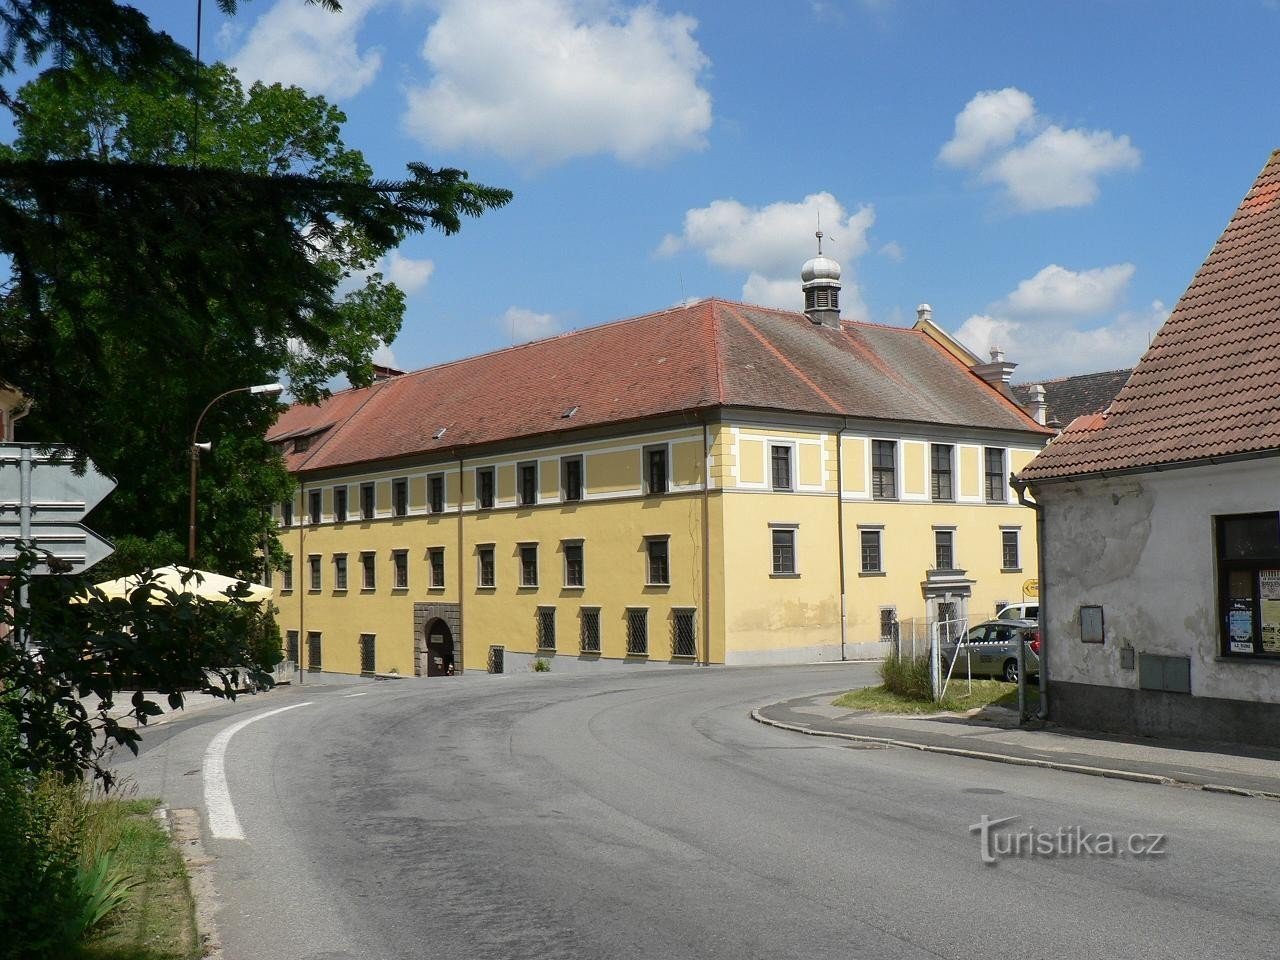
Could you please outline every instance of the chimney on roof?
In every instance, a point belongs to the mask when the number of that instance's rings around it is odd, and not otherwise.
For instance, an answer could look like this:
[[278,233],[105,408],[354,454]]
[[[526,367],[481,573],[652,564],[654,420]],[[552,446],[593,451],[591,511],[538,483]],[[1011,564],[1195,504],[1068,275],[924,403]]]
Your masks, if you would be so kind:
[[1030,398],[1026,406],[1031,417],[1039,424],[1046,425],[1047,421],[1047,405],[1045,388],[1039,384],[1032,384],[1029,389]]
[[805,298],[805,313],[812,323],[840,330],[840,316],[839,299],[841,268],[837,262],[823,255],[821,249],[822,231],[818,230],[815,235],[818,242],[817,256],[805,262],[801,270],[802,287]]
[[1012,393],[1009,386],[1012,374],[1017,364],[1006,360],[1003,351],[998,347],[993,346],[990,352],[991,362],[983,364],[975,364],[971,368],[976,374],[1007,396],[1012,397]]
[[917,306],[916,310],[918,322],[925,321],[932,321],[932,308],[930,304],[926,303],[922,303]]
[[391,379],[403,375],[404,371],[383,365],[373,364],[373,380],[375,383]]

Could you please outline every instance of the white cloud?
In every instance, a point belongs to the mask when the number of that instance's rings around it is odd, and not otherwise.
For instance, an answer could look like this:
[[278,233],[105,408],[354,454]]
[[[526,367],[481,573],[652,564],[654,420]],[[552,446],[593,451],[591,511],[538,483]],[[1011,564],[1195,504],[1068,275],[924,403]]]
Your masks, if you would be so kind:
[[549,337],[561,332],[563,328],[559,320],[552,314],[540,313],[524,308],[513,306],[507,309],[500,321],[502,327],[510,336],[513,343],[525,342]]
[[1010,349],[1010,343],[1015,342],[1016,334],[1021,325],[1016,322],[984,314],[976,314],[970,316],[955,333],[956,338],[982,361],[986,361],[992,348],[998,347],[1004,351],[1008,357],[1021,364],[1020,359],[1012,355],[1015,351]]
[[976,94],[956,117],[954,137],[942,147],[939,156],[942,161],[953,166],[971,166],[986,156],[993,150],[1007,146],[1019,132],[1027,128],[1033,121],[1035,114],[1034,101],[1027,93],[1009,86],[1000,90],[986,91]]
[[1030,211],[1067,207],[1087,206],[1096,200],[1099,192],[1097,178],[1103,174],[1138,168],[1141,154],[1131,143],[1127,135],[1116,136],[1106,131],[1065,130],[1055,125],[1049,127],[1029,142],[1007,152],[983,173],[984,179],[1004,184],[1019,210]]
[[[300,86],[310,94],[341,98],[352,97],[373,82],[382,65],[382,52],[375,48],[359,49],[357,35],[367,14],[381,0],[344,0],[341,12],[332,13],[300,0],[277,0],[276,5],[259,17],[249,31],[243,46],[227,59],[246,83],[256,80]],[[223,39],[233,39],[236,34],[224,32]]]
[[713,263],[727,268],[755,270],[769,277],[797,276],[802,263],[814,254],[814,233],[820,214],[824,227],[823,251],[843,264],[865,253],[868,247],[867,234],[875,220],[874,207],[864,205],[850,215],[832,193],[822,192],[809,195],[797,203],[782,201],[757,208],[748,207],[736,200],[716,200],[706,207],[686,211],[682,234],[665,236],[655,253],[665,257],[685,248],[700,250]]
[[409,88],[403,123],[407,132],[432,146],[446,148],[479,147],[509,158],[547,166],[571,157],[607,153],[633,165],[659,160],[679,151],[702,148],[711,122],[711,96],[698,82],[709,62],[693,36],[697,21],[681,13],[666,15],[650,4],[627,7],[586,0],[506,0],[489,3],[443,0],[440,15],[428,33],[421,53],[433,73],[427,85]]
[[851,213],[829,192],[812,193],[799,202],[780,201],[760,207],[749,207],[733,199],[714,201],[706,207],[686,211],[682,233],[665,235],[654,254],[663,258],[689,248],[701,252],[710,262],[729,269],[744,270],[749,274],[742,288],[743,301],[794,310],[804,309],[799,277],[800,268],[815,252],[814,232],[820,214],[824,232],[823,251],[842,265],[842,315],[849,319],[866,319],[868,313],[853,275],[853,262],[868,250],[868,234],[875,221],[874,207],[864,205]]
[[1052,314],[1094,315],[1112,309],[1120,302],[1136,269],[1130,262],[1076,272],[1054,264],[1045,267],[1034,276],[1019,283],[1017,287],[1003,302],[1008,312],[1019,315]]
[[881,246],[878,253],[896,263],[901,262],[905,259],[905,252],[901,245],[895,241],[889,241]]
[[981,181],[1001,185],[1016,209],[1024,212],[1091,205],[1099,195],[1098,179],[1103,175],[1138,168],[1142,157],[1127,135],[1117,135],[1105,130],[1068,129],[1047,122],[1036,111],[1032,97],[1013,87],[997,91],[985,91],[975,95],[955,119],[955,135],[940,149],[939,160],[950,165],[978,170]]
[[997,315],[983,314],[970,316],[956,332],[956,337],[985,362],[992,347],[999,347],[1009,360],[1019,364],[1014,379],[1019,381],[1116,369],[1134,365],[1145,351],[1152,337],[1168,317],[1169,311],[1162,301],[1156,299],[1145,309],[1123,311],[1111,318],[1088,325],[1072,325],[1061,318],[1049,320],[1013,319]]
[[388,281],[395,283],[407,296],[418,292],[425,287],[433,274],[436,265],[429,259],[417,259],[406,257],[393,249],[379,266]]
[[853,262],[868,250],[868,233],[875,221],[874,207],[864,205],[850,214],[830,192],[810,194],[799,202],[780,201],[760,207],[749,207],[736,200],[717,200],[705,207],[686,211],[682,233],[665,235],[654,254],[668,257],[684,249],[697,250],[717,266],[749,272],[741,296],[749,302],[792,309],[803,309],[799,273],[801,267],[815,252],[814,232],[820,213],[824,231],[823,252],[842,264],[843,314],[851,319],[865,319],[866,309],[853,276]]

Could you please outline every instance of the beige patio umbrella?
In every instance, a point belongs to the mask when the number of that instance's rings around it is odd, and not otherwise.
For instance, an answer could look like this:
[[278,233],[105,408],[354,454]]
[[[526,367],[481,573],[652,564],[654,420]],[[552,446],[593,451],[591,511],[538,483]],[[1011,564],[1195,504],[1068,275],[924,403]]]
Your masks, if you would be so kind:
[[[269,587],[210,572],[171,565],[154,569],[151,583],[177,593],[191,593],[208,600],[225,602],[229,601],[226,591],[241,583],[248,583],[247,601],[260,603],[271,599],[274,591]],[[100,583],[95,585],[108,599],[127,598],[144,582],[141,574],[135,574]],[[151,602],[163,602],[162,597],[153,594]],[[84,602],[85,597],[77,597],[78,602]]]

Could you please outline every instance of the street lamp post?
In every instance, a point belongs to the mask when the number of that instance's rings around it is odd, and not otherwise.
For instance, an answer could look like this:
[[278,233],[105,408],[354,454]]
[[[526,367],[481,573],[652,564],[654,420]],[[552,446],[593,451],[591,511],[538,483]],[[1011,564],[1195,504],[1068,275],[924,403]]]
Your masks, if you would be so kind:
[[211,449],[211,444],[198,442],[199,429],[205,415],[220,400],[235,393],[244,392],[257,395],[275,396],[280,394],[285,387],[279,382],[231,389],[213,398],[204,408],[197,419],[190,441],[190,479],[189,502],[188,565],[194,568],[196,555],[196,489],[200,451]]

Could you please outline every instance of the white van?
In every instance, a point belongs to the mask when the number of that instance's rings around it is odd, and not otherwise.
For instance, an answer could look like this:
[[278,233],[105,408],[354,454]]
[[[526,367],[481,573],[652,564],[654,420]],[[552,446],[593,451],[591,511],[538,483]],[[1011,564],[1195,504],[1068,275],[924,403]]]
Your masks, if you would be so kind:
[[998,611],[996,618],[1002,620],[1019,620],[1024,619],[1039,620],[1039,603],[1036,601],[1011,604],[1004,606]]

